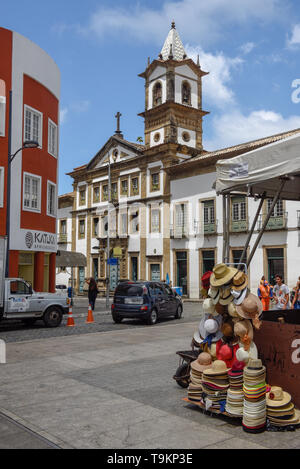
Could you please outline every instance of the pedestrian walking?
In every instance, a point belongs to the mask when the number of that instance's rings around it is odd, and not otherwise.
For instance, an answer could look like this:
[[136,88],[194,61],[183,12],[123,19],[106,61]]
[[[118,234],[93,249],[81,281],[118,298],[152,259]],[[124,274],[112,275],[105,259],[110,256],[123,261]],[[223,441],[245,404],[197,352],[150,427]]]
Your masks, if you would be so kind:
[[275,303],[275,309],[279,310],[283,310],[288,309],[290,305],[289,298],[289,288],[283,282],[283,278],[280,274],[276,274],[275,277],[276,284],[274,287],[273,291]]
[[292,304],[292,308],[295,309],[300,309],[300,277],[296,285],[295,292]]
[[89,303],[91,306],[93,312],[95,308],[95,302],[97,297],[98,291],[97,284],[94,278],[92,277],[90,277],[87,281],[87,282],[89,286],[88,293],[88,297]]
[[270,301],[273,295],[273,288],[266,280],[264,276],[262,276],[258,289],[258,296],[260,299],[262,303],[263,309],[263,311],[269,311]]

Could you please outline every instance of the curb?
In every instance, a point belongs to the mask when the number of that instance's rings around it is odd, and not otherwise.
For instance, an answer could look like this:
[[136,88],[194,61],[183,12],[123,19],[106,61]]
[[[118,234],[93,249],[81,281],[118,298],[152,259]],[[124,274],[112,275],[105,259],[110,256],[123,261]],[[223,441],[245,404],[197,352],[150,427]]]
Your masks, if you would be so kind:
[[74,447],[68,444],[44,431],[40,429],[34,425],[11,412],[5,409],[0,407],[0,414],[2,415],[15,424],[23,429],[23,430],[33,434],[35,436],[47,443],[51,446],[56,449],[75,449]]

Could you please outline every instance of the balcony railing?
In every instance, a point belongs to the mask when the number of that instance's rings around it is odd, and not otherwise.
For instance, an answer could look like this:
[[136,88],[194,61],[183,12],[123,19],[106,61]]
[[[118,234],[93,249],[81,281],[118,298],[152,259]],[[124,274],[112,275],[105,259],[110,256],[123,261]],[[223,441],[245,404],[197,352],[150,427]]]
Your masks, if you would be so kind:
[[212,222],[201,222],[197,220],[194,220],[194,232],[196,236],[199,235],[209,235],[217,233],[218,220],[216,220]]
[[247,220],[231,220],[230,229],[231,232],[246,232],[248,229],[248,225]]
[[67,234],[59,234],[58,237],[58,242],[59,244],[63,244],[67,243]]
[[185,225],[176,225],[175,228],[172,224],[170,227],[170,237],[175,239],[188,238],[189,234],[188,231],[188,227]]
[[[271,216],[267,224],[266,229],[269,230],[274,230],[285,229],[287,226],[288,212],[283,212],[283,214],[278,216]],[[265,219],[265,215],[260,215],[258,221],[258,229],[260,230],[262,227]]]

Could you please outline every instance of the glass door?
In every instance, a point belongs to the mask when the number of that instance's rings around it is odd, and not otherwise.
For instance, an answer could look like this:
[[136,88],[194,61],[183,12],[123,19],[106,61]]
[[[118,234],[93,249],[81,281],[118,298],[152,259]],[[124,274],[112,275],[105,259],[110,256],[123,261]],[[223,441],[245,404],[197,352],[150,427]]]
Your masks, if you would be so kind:
[[182,291],[183,295],[187,295],[187,253],[186,251],[176,252],[177,275],[177,284],[176,286],[182,287]]
[[269,248],[271,249],[267,249],[268,269],[268,280],[271,285],[275,285],[275,276],[276,274],[280,274],[283,278],[284,280],[284,252],[283,248]]

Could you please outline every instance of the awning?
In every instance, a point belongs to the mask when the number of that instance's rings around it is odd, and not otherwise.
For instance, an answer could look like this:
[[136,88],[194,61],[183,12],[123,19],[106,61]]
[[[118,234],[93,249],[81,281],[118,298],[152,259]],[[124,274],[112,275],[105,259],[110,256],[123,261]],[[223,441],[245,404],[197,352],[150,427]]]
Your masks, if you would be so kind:
[[87,264],[86,256],[80,253],[76,252],[59,250],[56,255],[56,267],[85,267]]
[[280,199],[295,200],[300,200],[300,135],[295,135],[252,151],[224,161],[219,161],[216,165],[217,178],[215,186],[217,194],[228,194],[231,192],[239,192],[255,196],[260,196],[266,191],[266,197],[273,198],[279,189],[283,179],[288,179],[280,195]]

